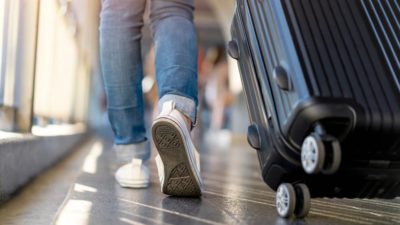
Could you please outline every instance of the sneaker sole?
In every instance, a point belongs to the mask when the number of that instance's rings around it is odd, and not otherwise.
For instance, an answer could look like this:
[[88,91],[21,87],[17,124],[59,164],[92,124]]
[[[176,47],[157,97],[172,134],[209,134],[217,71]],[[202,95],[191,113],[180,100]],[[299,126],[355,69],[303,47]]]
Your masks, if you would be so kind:
[[155,122],[152,128],[153,139],[162,161],[164,165],[164,180],[162,190],[163,193],[174,196],[191,197],[196,197],[201,196],[201,189],[199,184],[193,171],[185,145],[184,137],[180,130],[171,122],[162,119],[162,120]]
[[135,183],[127,181],[118,181],[119,185],[124,188],[139,189],[141,189],[148,188],[150,183],[148,182],[139,182]]

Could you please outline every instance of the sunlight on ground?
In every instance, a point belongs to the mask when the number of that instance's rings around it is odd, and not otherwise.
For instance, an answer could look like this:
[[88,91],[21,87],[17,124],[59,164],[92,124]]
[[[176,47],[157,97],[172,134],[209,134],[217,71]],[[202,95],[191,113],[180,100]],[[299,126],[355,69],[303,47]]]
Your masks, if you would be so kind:
[[72,225],[70,224],[79,225],[87,225],[89,221],[89,217],[92,206],[92,203],[88,201],[80,200],[68,200],[68,201],[63,208],[57,220],[56,225]]
[[74,191],[77,192],[83,193],[84,192],[89,192],[96,193],[97,191],[97,189],[92,187],[76,183],[75,185],[74,183]]
[[[74,200],[70,199],[62,208],[62,209],[57,220],[56,225],[72,225],[70,224],[79,225],[86,225],[88,224],[93,203],[89,201],[81,200]],[[95,141],[91,147],[90,152],[86,157],[83,165],[82,170],[87,173],[94,174],[97,172],[97,163],[98,159],[102,153],[104,148],[102,141]],[[88,192],[95,193],[99,190],[93,187],[77,183],[75,183],[73,189],[76,192],[81,192],[79,193]]]
[[100,141],[98,141],[93,144],[93,145],[90,152],[86,157],[82,168],[84,172],[92,174],[95,174],[97,170],[97,161],[100,155],[102,154],[104,146],[103,145]]
[[128,224],[137,225],[142,225],[143,223],[136,222],[126,218],[120,218],[120,221]]

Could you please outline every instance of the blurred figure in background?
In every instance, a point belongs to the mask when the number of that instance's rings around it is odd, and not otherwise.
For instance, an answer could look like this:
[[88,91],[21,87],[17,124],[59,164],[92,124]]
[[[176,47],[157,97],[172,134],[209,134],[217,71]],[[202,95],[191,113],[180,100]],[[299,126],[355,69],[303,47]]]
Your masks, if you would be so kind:
[[207,50],[204,61],[202,65],[204,87],[203,89],[204,93],[204,102],[206,107],[210,113],[210,121],[209,128],[206,134],[205,138],[207,142],[213,145],[217,144],[219,147],[223,148],[230,145],[230,133],[228,130],[230,127],[230,107],[234,101],[234,94],[230,91],[229,86],[228,67],[224,48],[220,47],[212,47]]
[[[156,159],[162,192],[169,195],[182,196],[200,196],[202,184],[199,169],[199,158],[190,136],[190,131],[196,122],[197,94],[197,45],[195,29],[193,23],[193,16],[194,4],[193,0],[152,0],[150,7],[151,28],[155,45],[155,71],[158,88],[159,101],[158,106],[160,113],[154,121],[152,127],[152,137],[159,154]],[[122,187],[143,188],[149,186],[149,172],[150,146],[146,136],[144,108],[144,100],[142,88],[143,70],[140,41],[142,36],[143,16],[147,0],[102,0],[102,6],[100,28],[100,42],[101,60],[104,83],[108,103],[107,107],[109,118],[114,135],[115,150],[120,157],[130,161],[117,170],[115,175],[118,182]]]

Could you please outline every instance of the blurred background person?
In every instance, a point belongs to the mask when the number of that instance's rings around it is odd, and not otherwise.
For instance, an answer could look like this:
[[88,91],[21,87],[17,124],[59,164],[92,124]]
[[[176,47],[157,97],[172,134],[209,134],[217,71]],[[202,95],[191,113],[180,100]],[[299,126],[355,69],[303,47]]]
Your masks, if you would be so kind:
[[203,104],[207,111],[206,116],[203,120],[209,120],[208,128],[205,137],[207,143],[217,145],[223,148],[229,146],[231,137],[231,107],[235,99],[234,95],[229,88],[229,78],[225,47],[219,46],[208,48],[202,65],[203,79],[204,79],[203,97]]

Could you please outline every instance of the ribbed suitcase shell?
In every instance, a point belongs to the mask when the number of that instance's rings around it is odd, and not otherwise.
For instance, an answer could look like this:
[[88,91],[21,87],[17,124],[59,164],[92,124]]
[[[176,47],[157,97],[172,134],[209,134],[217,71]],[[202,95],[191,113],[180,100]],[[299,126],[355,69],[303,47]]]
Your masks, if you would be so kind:
[[[282,181],[306,180],[309,186],[316,187],[312,196],[366,197],[382,197],[389,198],[398,195],[400,190],[400,27],[400,0],[238,0],[237,10],[232,26],[232,36],[238,43],[240,53],[239,66],[252,122],[263,128],[262,134],[266,136],[259,154],[264,179],[274,190]],[[343,155],[342,169],[334,176],[306,177],[299,166],[299,147],[301,140],[311,132],[313,123],[320,119],[327,121],[327,126],[335,125],[335,113],[339,114],[346,108],[341,105],[349,105],[348,110],[354,117],[349,131],[341,138]],[[274,70],[278,67],[283,67],[289,76],[293,87],[289,91],[281,89],[274,80]],[[314,104],[324,110],[315,110],[311,119],[301,114]],[[327,117],[319,117],[315,112],[324,112]],[[341,187],[342,193],[334,191],[336,185]],[[322,187],[321,183],[325,182],[326,187]]]
[[[298,54],[310,95],[315,96],[353,99],[356,103],[361,105],[363,110],[363,117],[362,125],[366,132],[378,134],[399,134],[400,124],[400,16],[399,0],[387,0],[331,0],[327,1],[315,0],[282,0],[282,5]],[[371,143],[366,142],[369,146],[373,146],[373,151],[386,151],[388,157],[399,149],[395,138],[388,139],[384,138],[376,139]]]
[[[309,98],[332,98],[353,101],[363,111],[357,115],[357,126],[369,132],[390,134],[399,133],[400,127],[400,12],[398,0],[385,1],[353,0],[349,1],[341,0],[283,0],[281,1],[250,1],[249,8],[252,15],[252,22],[264,63],[271,81],[276,66],[283,66],[288,72],[295,90],[289,92],[279,88],[276,84],[271,83],[272,96],[276,107],[279,124],[287,138],[292,138],[289,131],[291,124],[290,116],[302,100]],[[296,52],[291,52],[290,45],[294,46]],[[293,141],[294,146],[298,147],[298,141]],[[283,14],[278,14],[281,9]]]
[[392,129],[394,125],[399,126],[400,122],[400,61],[400,10],[398,1],[394,0],[385,1],[369,0],[331,0],[327,1],[315,0],[284,0],[283,2],[291,32],[296,35],[294,41],[296,45],[311,95],[315,96],[343,98],[351,98],[364,107],[369,127],[382,127],[379,129]]

